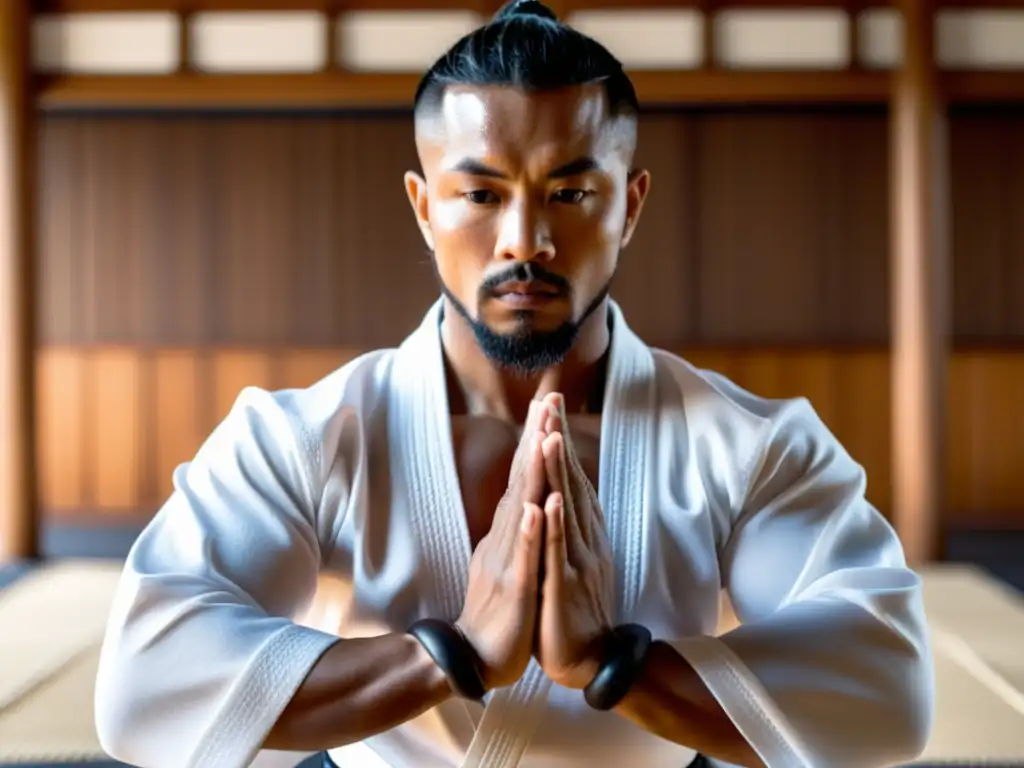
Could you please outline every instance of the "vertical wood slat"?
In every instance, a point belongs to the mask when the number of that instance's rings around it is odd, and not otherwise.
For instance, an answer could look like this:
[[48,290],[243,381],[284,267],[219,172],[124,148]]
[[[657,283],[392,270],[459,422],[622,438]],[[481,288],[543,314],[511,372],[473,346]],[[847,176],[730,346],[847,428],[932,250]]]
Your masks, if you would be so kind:
[[215,385],[216,419],[218,423],[227,416],[242,390],[247,387],[253,386],[270,389],[270,383],[273,376],[270,353],[260,351],[239,351],[225,350],[216,352],[213,358],[213,368]]
[[133,349],[115,349],[95,350],[90,356],[88,369],[89,391],[85,407],[91,411],[91,429],[86,436],[86,455],[90,456],[94,496],[92,502],[98,510],[122,511],[141,507],[140,483],[145,445],[152,438],[143,431],[143,423],[140,417],[143,379],[140,355]]
[[719,0],[703,0],[700,6],[703,14],[702,37],[703,57],[702,68],[706,70],[718,69],[716,46],[716,33],[715,22],[717,9],[716,5]]
[[861,58],[859,54],[860,40],[859,16],[864,4],[859,0],[848,0],[845,4],[845,11],[847,15],[847,45],[849,53],[849,61],[848,68],[853,71],[859,71],[863,69]]
[[39,501],[44,509],[58,508],[79,509],[86,507],[83,475],[85,468],[84,452],[86,439],[84,415],[86,411],[85,392],[82,385],[87,355],[72,347],[43,348],[37,355],[37,408],[36,417],[38,480]]
[[189,350],[160,350],[154,356],[154,375],[151,380],[156,389],[153,399],[157,411],[154,437],[156,477],[156,498],[151,500],[153,508],[157,506],[171,493],[173,471],[178,465],[191,459],[206,437],[197,405],[200,401],[199,382],[199,361],[196,354]]
[[178,75],[186,75],[195,72],[192,60],[191,24],[193,12],[187,8],[178,13]]
[[941,528],[946,500],[943,476],[946,406],[946,357],[949,343],[948,308],[949,270],[947,148],[945,144],[946,117],[940,94],[934,56],[933,26],[929,0],[902,0],[904,62],[894,75],[891,112],[893,236],[892,380],[893,512],[895,523],[910,562],[919,565],[941,556]]
[[33,426],[36,396],[33,355],[34,333],[35,206],[36,172],[36,121],[30,73],[31,8],[28,0],[6,0],[0,4],[0,563],[38,556],[39,534],[36,518],[35,440]]
[[338,25],[341,17],[339,6],[340,0],[325,0],[324,14],[325,18],[325,58],[324,71],[328,72],[337,71],[340,67],[341,58],[340,53],[339,29]]

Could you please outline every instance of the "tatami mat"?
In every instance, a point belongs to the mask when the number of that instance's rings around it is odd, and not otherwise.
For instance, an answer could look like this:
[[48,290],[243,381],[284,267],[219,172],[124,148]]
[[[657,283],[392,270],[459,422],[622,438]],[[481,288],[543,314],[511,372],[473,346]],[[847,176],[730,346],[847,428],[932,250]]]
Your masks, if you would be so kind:
[[[0,593],[0,764],[76,763],[104,759],[93,729],[92,693],[100,643],[120,564],[107,562],[65,561],[29,573]],[[943,566],[925,570],[926,604],[933,631],[938,691],[935,729],[928,749],[918,764],[1010,765],[1024,761],[1024,599],[973,567]],[[259,762],[272,766],[295,764],[287,756],[266,753]]]

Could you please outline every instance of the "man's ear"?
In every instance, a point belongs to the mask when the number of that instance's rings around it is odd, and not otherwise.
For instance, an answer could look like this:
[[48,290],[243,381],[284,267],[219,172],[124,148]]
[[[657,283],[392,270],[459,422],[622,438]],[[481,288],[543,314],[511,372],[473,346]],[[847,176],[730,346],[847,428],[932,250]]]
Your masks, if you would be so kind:
[[634,233],[650,189],[651,175],[647,169],[635,169],[630,172],[628,179],[627,200],[627,208],[621,248],[626,248]]
[[429,220],[429,202],[427,184],[423,177],[412,171],[407,171],[404,176],[404,181],[407,195],[422,235],[428,248],[433,252],[434,246]]

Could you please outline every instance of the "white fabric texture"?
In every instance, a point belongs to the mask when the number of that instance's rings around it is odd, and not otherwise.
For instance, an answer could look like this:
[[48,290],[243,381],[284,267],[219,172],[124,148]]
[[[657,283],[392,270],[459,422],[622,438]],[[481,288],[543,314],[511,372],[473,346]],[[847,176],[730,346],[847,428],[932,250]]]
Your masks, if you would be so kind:
[[[105,639],[96,691],[97,728],[103,745],[114,757],[143,768],[241,768],[251,763],[271,726],[316,660],[338,638],[402,631],[419,617],[456,618],[462,606],[471,551],[453,455],[439,329],[439,302],[400,348],[367,353],[308,389],[277,392],[247,389],[192,461],[176,470],[174,492],[133,547],[125,566]],[[641,622],[685,656],[770,768],[878,768],[910,760],[923,750],[932,720],[933,680],[919,578],[907,567],[893,528],[865,501],[865,476],[804,400],[760,399],[719,376],[642,343],[612,303],[612,347],[602,423],[599,490],[615,558],[619,621]],[[382,735],[330,752],[340,766],[539,768],[628,764],[644,768],[681,768],[694,757],[693,750],[653,736],[616,714],[590,711],[580,693],[553,686],[534,663],[519,684],[489,694],[485,707],[452,700]],[[307,628],[294,621],[311,599],[319,573],[331,573],[352,587],[338,626]],[[743,626],[716,639],[720,590],[727,589]]]

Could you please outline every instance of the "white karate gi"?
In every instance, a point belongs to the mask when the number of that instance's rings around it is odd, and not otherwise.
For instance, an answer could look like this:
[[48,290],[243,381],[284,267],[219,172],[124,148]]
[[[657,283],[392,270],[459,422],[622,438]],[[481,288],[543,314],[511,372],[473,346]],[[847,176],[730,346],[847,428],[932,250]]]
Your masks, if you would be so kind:
[[[278,392],[247,389],[191,462],[176,469],[174,493],[136,542],[127,561],[105,638],[96,690],[96,724],[104,747],[116,758],[148,768],[240,768],[250,763],[272,725],[317,658],[340,637],[402,631],[420,616],[455,618],[463,605],[471,550],[453,458],[437,304],[400,348],[367,353],[308,389]],[[920,754],[931,726],[933,679],[919,579],[907,566],[892,527],[865,501],[865,475],[803,400],[764,400],[637,339],[613,303],[612,345],[602,424],[599,491],[615,556],[619,621],[639,622],[681,651],[769,767],[864,768],[897,764]],[[648,733],[617,715],[588,710],[580,692],[553,687],[533,662],[519,684],[489,694],[486,708],[454,699],[392,731],[331,753],[340,766],[547,768],[630,765],[636,768],[683,768],[695,752]],[[331,572],[352,585],[340,626],[321,631],[292,621],[310,602],[319,572]],[[743,626],[715,639],[721,589],[727,589]]]

